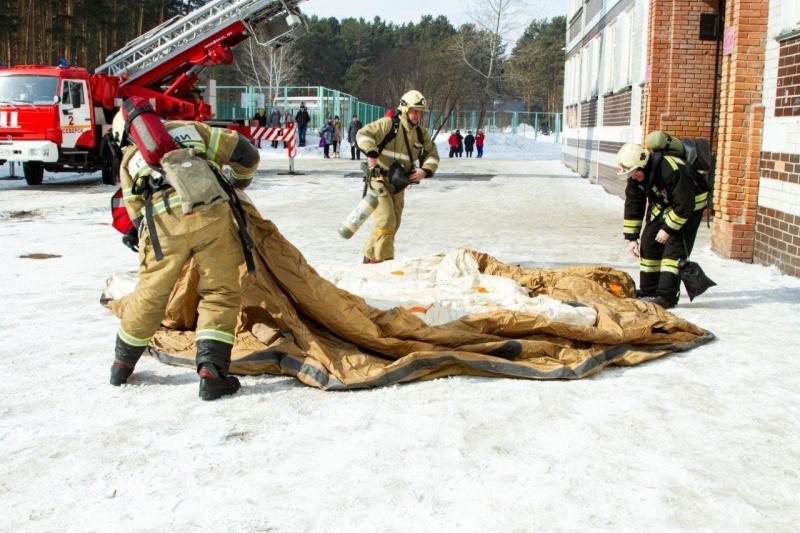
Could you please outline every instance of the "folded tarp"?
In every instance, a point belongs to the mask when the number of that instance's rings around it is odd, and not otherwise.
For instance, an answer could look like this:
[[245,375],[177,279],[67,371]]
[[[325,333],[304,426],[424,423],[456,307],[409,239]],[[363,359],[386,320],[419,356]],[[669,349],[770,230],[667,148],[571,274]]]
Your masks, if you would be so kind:
[[[256,274],[242,276],[241,312],[232,357],[231,374],[290,374],[306,384],[324,389],[359,389],[454,375],[466,375],[534,379],[575,379],[589,376],[609,365],[633,365],[675,352],[688,350],[712,340],[714,335],[652,304],[633,299],[634,283],[629,275],[613,268],[580,266],[555,269],[528,268],[501,263],[487,254],[463,249],[443,257],[356,267],[367,281],[357,283],[372,304],[321,276],[271,222],[263,219],[252,205],[244,203],[249,231],[255,242]],[[149,353],[165,363],[194,368],[194,331],[198,299],[196,270],[190,262],[174,290],[162,326],[150,342]],[[111,278],[102,300],[118,317],[126,303],[124,277]],[[321,267],[328,277],[345,285],[355,283],[344,267]],[[450,276],[461,295],[439,282]],[[510,291],[510,300],[493,293],[507,291],[511,282],[519,289]],[[398,293],[390,296],[391,279],[397,279]],[[463,311],[471,314],[442,322]]]

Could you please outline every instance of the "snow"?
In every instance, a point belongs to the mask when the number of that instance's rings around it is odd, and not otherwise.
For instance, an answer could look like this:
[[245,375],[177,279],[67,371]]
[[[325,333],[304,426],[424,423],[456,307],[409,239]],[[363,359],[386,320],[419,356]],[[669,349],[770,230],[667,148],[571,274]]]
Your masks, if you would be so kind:
[[[143,357],[129,385],[117,388],[107,384],[117,320],[97,302],[108,276],[137,269],[137,260],[110,226],[109,202],[115,187],[100,184],[99,176],[46,174],[44,186],[30,187],[20,180],[0,180],[0,281],[4,393],[0,408],[0,531],[358,531],[713,530],[794,530],[800,518],[800,391],[794,358],[799,356],[800,279],[779,274],[778,269],[724,259],[709,250],[710,230],[703,225],[693,257],[718,284],[693,302],[684,297],[674,313],[715,333],[716,342],[639,366],[609,369],[587,380],[546,382],[458,377],[357,392],[324,392],[280,376],[244,377],[240,394],[210,403],[197,399],[197,374]],[[409,190],[397,247],[398,258],[422,258],[468,246],[510,263],[549,267],[580,264],[606,264],[638,276],[637,260],[628,255],[621,234],[622,201],[565,168],[553,139],[489,134],[483,159],[443,159],[439,176]],[[338,224],[361,198],[360,170],[350,158],[323,160],[319,148],[302,148],[294,166],[300,175],[276,175],[289,169],[284,149],[267,148],[249,196],[314,265],[357,265],[370,222],[348,241],[337,236]],[[28,254],[51,254],[57,257],[33,259]],[[445,155],[446,138],[436,139]]]

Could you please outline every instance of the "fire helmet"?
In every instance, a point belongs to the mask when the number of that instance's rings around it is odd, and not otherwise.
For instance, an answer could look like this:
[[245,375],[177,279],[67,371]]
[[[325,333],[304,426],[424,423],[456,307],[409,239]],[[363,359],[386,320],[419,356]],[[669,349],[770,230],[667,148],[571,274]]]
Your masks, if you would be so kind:
[[403,112],[407,112],[409,110],[414,108],[426,110],[428,109],[427,102],[424,96],[418,90],[410,90],[401,97],[398,108]]
[[635,143],[625,143],[616,155],[617,169],[617,176],[623,179],[629,177],[632,172],[640,168],[644,168],[647,163],[649,156],[648,151]]

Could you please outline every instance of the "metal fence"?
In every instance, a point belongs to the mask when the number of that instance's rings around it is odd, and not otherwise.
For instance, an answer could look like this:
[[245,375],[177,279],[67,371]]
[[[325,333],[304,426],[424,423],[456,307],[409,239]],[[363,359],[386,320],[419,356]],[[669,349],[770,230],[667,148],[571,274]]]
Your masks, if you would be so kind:
[[[499,132],[535,138],[541,135],[553,135],[555,143],[560,140],[561,126],[561,113],[495,111],[491,111],[485,114],[483,128],[484,132]],[[461,130],[475,132],[477,129],[478,111],[461,111],[452,115],[443,129],[445,131]]]
[[[349,94],[320,86],[255,87],[251,86],[217,86],[216,91],[216,118],[223,120],[250,120],[260,108],[264,108],[268,117],[277,107],[282,115],[287,108],[294,117],[303,102],[311,118],[308,129],[313,130],[321,128],[327,117],[339,117],[346,126],[354,115],[358,116],[362,123],[366,124],[384,116],[387,108],[366,103]],[[492,111],[485,114],[483,128],[487,132],[501,132],[535,138],[541,135],[553,135],[555,143],[559,141],[562,126],[561,113]],[[465,131],[477,131],[478,111],[459,111],[448,118],[442,130],[451,131],[458,129]],[[434,124],[434,113],[427,113],[428,128],[431,132],[439,129],[440,124]],[[270,94],[278,94],[272,101],[267,101]]]
[[[287,108],[293,117],[298,113],[301,103],[305,105],[306,109],[310,116],[309,130],[321,128],[327,117],[338,117],[347,125],[354,114],[365,124],[384,116],[385,108],[363,102],[349,94],[319,86],[299,87],[281,87],[277,88],[245,86],[218,86],[216,90],[216,118],[223,120],[234,120],[251,119],[261,107],[265,110],[267,116],[271,115],[273,108],[277,108],[282,115]],[[272,101],[268,101],[268,94],[279,94]]]

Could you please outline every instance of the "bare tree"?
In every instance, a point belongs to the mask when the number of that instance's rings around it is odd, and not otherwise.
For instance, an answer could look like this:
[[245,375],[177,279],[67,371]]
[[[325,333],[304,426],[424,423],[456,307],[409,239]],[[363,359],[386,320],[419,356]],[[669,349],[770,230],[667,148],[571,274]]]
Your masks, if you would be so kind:
[[481,126],[489,103],[498,95],[502,80],[504,56],[507,42],[517,35],[518,31],[526,26],[530,17],[528,13],[529,3],[523,0],[484,0],[468,4],[466,13],[473,23],[462,26],[456,46],[463,62],[481,81],[483,92],[479,101],[478,125]]
[[279,87],[287,84],[294,79],[299,61],[298,55],[292,44],[279,47],[261,46],[253,39],[249,39],[240,44],[236,51],[234,63],[241,83],[266,88],[265,93],[266,102],[272,103],[278,95]]

